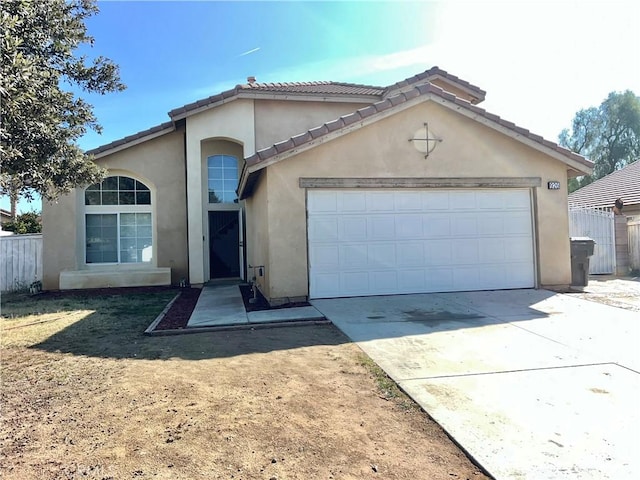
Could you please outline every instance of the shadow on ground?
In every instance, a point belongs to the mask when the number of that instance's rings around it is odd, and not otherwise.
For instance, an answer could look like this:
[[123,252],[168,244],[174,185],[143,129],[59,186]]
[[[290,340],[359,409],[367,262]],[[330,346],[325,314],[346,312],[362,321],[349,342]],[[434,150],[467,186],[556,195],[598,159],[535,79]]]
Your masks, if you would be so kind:
[[[149,360],[185,359],[190,360],[220,358],[321,345],[337,345],[351,341],[333,325],[313,325],[228,331],[154,337],[145,336],[143,332],[174,295],[175,291],[160,291],[141,294],[90,296],[80,297],[70,300],[66,297],[40,300],[37,304],[38,310],[59,312],[63,321],[65,310],[80,310],[85,307],[87,312],[84,317],[64,325],[54,326],[29,346],[34,349],[94,357]],[[493,292],[474,292],[463,294],[436,294],[411,296],[374,297],[351,299],[337,305],[341,311],[350,302],[353,322],[370,324],[364,328],[366,339],[403,337],[416,331],[410,325],[419,324],[424,333],[457,330],[504,322],[505,320],[485,313],[476,308],[480,304],[486,309],[509,309],[522,320],[547,315],[532,308],[532,304],[553,294],[552,292],[524,290],[512,293],[519,298],[518,305],[493,304]],[[379,322],[386,323],[384,329],[373,325]]]

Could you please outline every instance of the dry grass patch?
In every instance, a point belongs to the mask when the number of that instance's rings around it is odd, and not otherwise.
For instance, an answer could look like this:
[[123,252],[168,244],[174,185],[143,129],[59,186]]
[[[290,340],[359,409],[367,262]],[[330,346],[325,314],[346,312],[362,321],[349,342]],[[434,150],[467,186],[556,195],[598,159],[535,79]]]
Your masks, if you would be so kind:
[[118,479],[141,478],[168,479],[358,479],[362,478],[407,479],[486,479],[437,426],[405,397],[397,393],[362,352],[331,325],[240,331],[166,337],[144,337],[142,332],[173,296],[172,291],[126,295],[55,297],[4,296],[2,300],[2,423],[0,427],[0,477],[4,479]]

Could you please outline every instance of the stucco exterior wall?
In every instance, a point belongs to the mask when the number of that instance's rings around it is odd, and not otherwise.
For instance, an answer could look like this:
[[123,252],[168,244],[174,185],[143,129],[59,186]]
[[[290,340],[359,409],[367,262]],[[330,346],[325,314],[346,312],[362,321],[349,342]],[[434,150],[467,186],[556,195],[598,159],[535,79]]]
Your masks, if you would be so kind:
[[203,207],[203,184],[206,180],[203,177],[205,170],[202,165],[203,154],[202,149],[208,139],[227,139],[243,146],[244,157],[255,153],[254,104],[252,99],[239,99],[213,109],[189,116],[186,120],[187,188],[187,193],[189,241],[189,279],[192,284],[201,284],[208,280],[208,267],[205,247],[206,230],[207,224],[203,220],[206,215],[206,211]]
[[[266,292],[266,288],[269,283],[271,268],[271,263],[269,253],[269,204],[268,197],[269,189],[268,184],[269,176],[269,172],[264,172],[257,184],[253,196],[247,199],[245,203],[246,213],[247,249],[247,259],[248,265],[255,267],[263,266],[263,276],[259,275],[258,269],[255,270],[256,282],[263,293]],[[254,268],[248,268],[247,273],[248,280],[251,280],[254,274]]]
[[[505,135],[434,102],[427,102],[398,113],[268,167],[269,183],[269,204],[268,215],[270,267],[270,276],[264,295],[274,298],[308,295],[305,190],[298,186],[299,177],[369,177],[373,178],[392,177],[541,177],[543,187],[535,188],[533,212],[537,226],[536,239],[539,268],[537,281],[544,286],[567,286],[570,282],[570,264],[566,185],[566,165]],[[408,141],[426,120],[433,134],[443,139],[427,159]],[[561,190],[547,190],[546,185],[549,180],[559,180],[562,185]]]
[[61,197],[53,203],[43,200],[42,211],[43,235],[43,290],[59,289],[59,272],[66,270],[74,270],[78,268],[76,245],[82,247],[82,241],[77,239],[78,231],[76,192],[75,191]]
[[[177,284],[180,279],[188,276],[187,253],[187,241],[184,136],[183,131],[176,131],[101,158],[96,161],[100,166],[108,169],[111,174],[129,174],[147,184],[153,192],[152,203],[155,236],[154,241],[155,267],[171,268],[171,282]],[[84,233],[81,228],[84,211],[83,189],[78,189],[52,205],[45,203],[43,210],[44,243],[43,248],[43,288],[48,289],[58,289],[59,273],[64,270],[83,270],[88,268],[84,262]],[[104,267],[108,270],[121,268],[125,271],[133,266]]]
[[284,101],[255,100],[256,150],[265,148],[322,124],[350,113],[368,104],[362,103],[337,103],[310,101]]

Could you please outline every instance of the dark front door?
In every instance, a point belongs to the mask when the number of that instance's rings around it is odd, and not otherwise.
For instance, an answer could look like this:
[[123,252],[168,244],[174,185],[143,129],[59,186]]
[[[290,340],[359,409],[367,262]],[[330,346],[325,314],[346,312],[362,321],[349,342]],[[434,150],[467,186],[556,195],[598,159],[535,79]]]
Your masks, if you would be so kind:
[[240,277],[239,240],[239,211],[209,211],[209,218],[210,279],[222,278]]

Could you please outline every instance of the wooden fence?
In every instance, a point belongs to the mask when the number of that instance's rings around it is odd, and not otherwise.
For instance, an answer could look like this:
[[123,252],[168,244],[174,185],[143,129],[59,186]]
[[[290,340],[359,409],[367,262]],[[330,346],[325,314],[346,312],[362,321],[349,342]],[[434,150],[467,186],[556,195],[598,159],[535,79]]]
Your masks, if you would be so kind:
[[637,220],[628,222],[629,257],[630,266],[633,271],[640,271],[640,220]]
[[42,258],[42,234],[31,234],[27,235],[18,235],[4,236],[0,237],[0,291],[12,291],[27,288],[35,281],[41,281],[43,265]]

